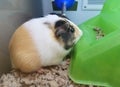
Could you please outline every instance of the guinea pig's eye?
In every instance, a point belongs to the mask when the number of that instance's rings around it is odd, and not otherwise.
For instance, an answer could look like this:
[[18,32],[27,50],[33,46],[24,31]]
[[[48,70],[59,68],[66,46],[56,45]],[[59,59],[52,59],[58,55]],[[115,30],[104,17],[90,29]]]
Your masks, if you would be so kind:
[[75,31],[73,27],[70,27],[69,29],[73,34]]

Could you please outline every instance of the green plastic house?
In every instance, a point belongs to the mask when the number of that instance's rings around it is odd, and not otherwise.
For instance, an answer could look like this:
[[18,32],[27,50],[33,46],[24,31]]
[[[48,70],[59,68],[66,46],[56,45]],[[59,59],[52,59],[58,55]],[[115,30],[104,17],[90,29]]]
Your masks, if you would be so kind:
[[[79,26],[80,30],[81,28],[83,32],[83,36],[75,46],[72,53],[72,58],[69,70],[69,77],[76,83],[83,84],[87,84],[98,85],[104,87],[120,87],[120,0],[107,0],[104,4],[103,8],[100,14],[93,18],[80,25]],[[97,40],[96,37],[96,33],[94,29],[95,27],[99,27],[104,33],[104,37],[101,38]]]

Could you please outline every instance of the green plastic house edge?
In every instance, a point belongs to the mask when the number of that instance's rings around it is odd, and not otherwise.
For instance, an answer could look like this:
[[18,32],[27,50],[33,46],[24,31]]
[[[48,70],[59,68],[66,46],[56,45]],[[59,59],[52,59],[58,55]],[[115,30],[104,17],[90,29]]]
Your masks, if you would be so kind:
[[[120,0],[107,0],[105,3],[103,8],[100,14],[93,18],[78,26],[81,28],[83,32],[83,36],[82,37],[75,46],[72,53],[72,58],[71,63],[69,69],[69,77],[76,83],[83,84],[87,84],[96,85],[104,87],[120,87]],[[105,34],[106,35],[98,40],[96,40],[96,34],[94,30],[93,29],[94,27],[98,27],[102,29],[102,30]]]

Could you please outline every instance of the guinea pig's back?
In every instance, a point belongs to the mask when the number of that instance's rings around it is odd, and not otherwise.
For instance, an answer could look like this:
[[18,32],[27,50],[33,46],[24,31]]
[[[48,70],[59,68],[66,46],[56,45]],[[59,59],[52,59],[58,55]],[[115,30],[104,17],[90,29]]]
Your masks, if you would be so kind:
[[25,27],[26,24],[26,23],[24,24],[18,28],[15,32],[12,37],[9,45],[9,49],[11,60],[13,67],[14,68],[20,69],[21,71],[26,72],[31,72],[37,70],[39,67],[40,69],[41,64],[40,60],[40,56],[37,51],[35,45],[31,36],[27,29],[26,25]]

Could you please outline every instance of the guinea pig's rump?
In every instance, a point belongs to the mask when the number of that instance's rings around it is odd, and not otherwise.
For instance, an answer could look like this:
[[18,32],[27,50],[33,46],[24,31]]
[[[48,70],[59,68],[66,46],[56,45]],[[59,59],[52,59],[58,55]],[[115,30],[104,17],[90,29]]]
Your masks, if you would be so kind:
[[15,32],[12,38],[11,39],[9,46],[9,50],[11,59],[11,61],[13,64],[14,68],[20,69],[21,71],[26,72],[31,72],[37,70],[39,68],[40,68],[41,65],[40,60],[40,55],[38,55],[38,53],[35,47],[31,37],[30,36],[28,32],[25,28],[26,27],[22,26],[18,28]]

